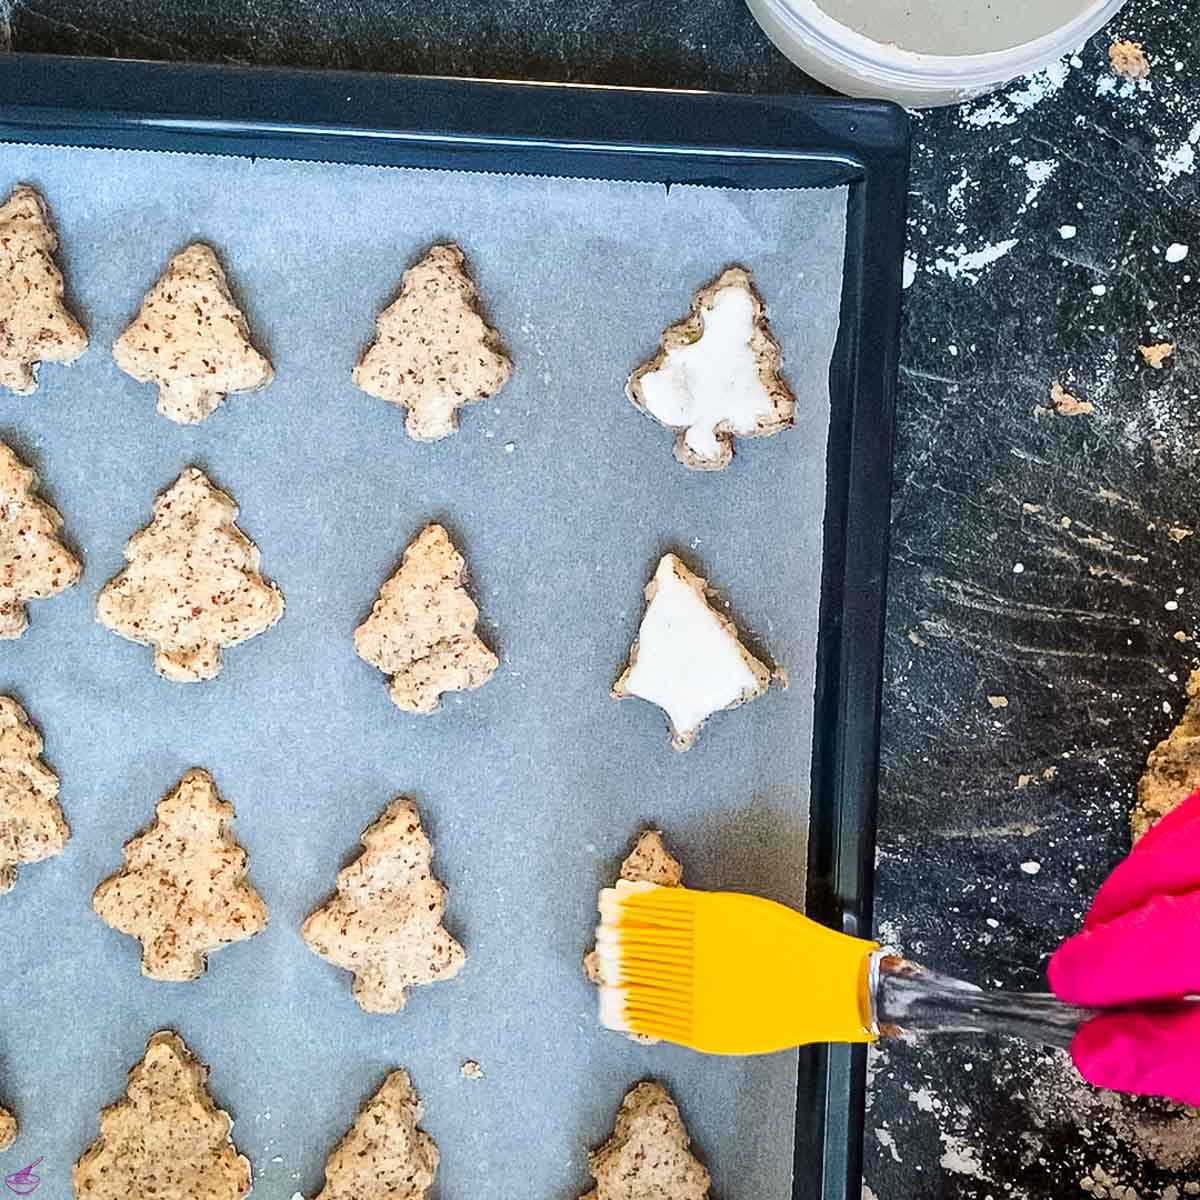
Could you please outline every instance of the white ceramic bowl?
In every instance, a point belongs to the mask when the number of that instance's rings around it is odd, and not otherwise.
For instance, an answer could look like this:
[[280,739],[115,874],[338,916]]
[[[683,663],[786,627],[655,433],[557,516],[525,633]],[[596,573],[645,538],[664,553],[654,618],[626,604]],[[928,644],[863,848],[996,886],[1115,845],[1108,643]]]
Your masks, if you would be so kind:
[[1003,50],[976,54],[927,54],[872,40],[835,19],[810,0],[747,0],[750,10],[775,45],[804,71],[835,89],[852,96],[892,99],[911,108],[957,103],[991,91],[1014,78],[1034,71],[1075,50],[1118,12],[1126,0],[1093,0],[1075,17],[1056,30],[1027,43]]

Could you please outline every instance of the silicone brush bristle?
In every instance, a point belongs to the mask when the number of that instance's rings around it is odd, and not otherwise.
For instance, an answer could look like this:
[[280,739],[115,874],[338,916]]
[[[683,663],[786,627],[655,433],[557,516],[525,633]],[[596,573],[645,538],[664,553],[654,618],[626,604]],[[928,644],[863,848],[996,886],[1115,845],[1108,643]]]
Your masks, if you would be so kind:
[[784,906],[752,896],[623,882],[600,893],[601,922],[597,932],[601,1022],[611,1029],[653,1037],[711,1053],[734,1054],[763,1053],[811,1042],[860,1042],[872,1040],[867,964],[877,944],[829,930]]

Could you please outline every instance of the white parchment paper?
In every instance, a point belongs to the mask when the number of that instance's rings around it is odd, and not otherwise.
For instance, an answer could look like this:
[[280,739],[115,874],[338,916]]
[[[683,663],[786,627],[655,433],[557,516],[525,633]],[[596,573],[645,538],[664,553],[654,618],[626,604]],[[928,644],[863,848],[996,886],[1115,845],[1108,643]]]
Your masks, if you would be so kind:
[[[22,869],[16,889],[0,900],[0,1099],[20,1117],[21,1138],[0,1161],[4,1174],[42,1155],[40,1200],[67,1200],[71,1170],[154,1030],[173,1026],[212,1068],[211,1085],[255,1171],[254,1194],[272,1200],[318,1191],[327,1154],[390,1068],[409,1068],[442,1156],[438,1197],[563,1200],[587,1191],[586,1150],[606,1138],[623,1092],[641,1078],[660,1078],[677,1098],[721,1200],[782,1200],[790,1194],[795,1054],[731,1061],[635,1045],[599,1029],[578,960],[590,944],[596,889],[612,880],[633,835],[648,822],[661,826],[694,886],[748,890],[802,905],[828,422],[828,366],[839,320],[846,191],[762,192],[0,145],[0,194],[22,180],[42,188],[58,222],[71,298],[93,342],[73,368],[46,366],[34,397],[0,397],[0,434],[37,468],[87,569],[78,589],[34,606],[27,636],[0,646],[0,689],[16,695],[42,730],[74,836],[58,859]],[[228,654],[222,676],[202,686],[171,685],[152,674],[151,655],[93,623],[95,593],[121,565],[124,540],[148,520],[154,495],[194,462],[233,495],[288,608],[277,628]],[[150,820],[155,802],[193,764],[213,771],[272,917],[266,933],[213,955],[205,978],[179,986],[143,980],[137,943],[110,930],[89,909],[91,890],[121,864],[121,844]],[[741,446],[726,472],[690,473],[672,459],[672,437],[624,400],[623,382],[702,285],[733,261],[750,267],[767,302],[799,403],[795,430]],[[401,1016],[367,1016],[351,1001],[348,976],[311,955],[297,933],[386,801],[403,792],[417,799],[450,895],[447,922],[469,955],[457,981],[416,991]],[[496,399],[464,411],[460,435],[430,447],[405,437],[402,411],[356,391],[349,372],[406,267],[438,239],[459,241],[516,366],[511,383]],[[181,428],[154,414],[154,394],[117,371],[108,349],[174,251],[198,238],[216,247],[278,377],[263,393],[235,398],[199,428]],[[711,721],[691,753],[671,751],[664,715],[650,705],[608,698],[642,613],[642,588],[664,550],[674,549],[719,589],[754,646],[788,669],[792,686]],[[411,537],[433,519],[445,523],[467,558],[485,635],[503,661],[493,681],[423,720],[393,708],[382,676],[355,657],[350,636]],[[459,1077],[466,1058],[482,1063],[482,1082]]]

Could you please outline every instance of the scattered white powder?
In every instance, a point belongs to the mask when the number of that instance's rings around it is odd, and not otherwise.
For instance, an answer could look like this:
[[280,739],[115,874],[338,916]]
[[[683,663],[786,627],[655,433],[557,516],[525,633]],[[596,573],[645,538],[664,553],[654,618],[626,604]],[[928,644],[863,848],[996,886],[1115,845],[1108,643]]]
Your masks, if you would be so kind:
[[978,187],[977,183],[971,180],[968,172],[964,170],[958,180],[949,186],[947,193],[947,201],[949,210],[956,213],[961,212],[964,206],[964,194],[968,187]]
[[1037,199],[1046,184],[1053,175],[1058,166],[1057,162],[1050,160],[1032,160],[1024,163],[1024,171],[1029,183],[1024,199],[1018,213],[1024,213]]
[[1020,864],[1021,871],[1031,876],[1039,873],[1041,869],[1041,864],[1033,859]]
[[1167,185],[1182,174],[1192,174],[1195,168],[1196,147],[1200,140],[1200,121],[1196,121],[1192,126],[1185,141],[1169,153],[1156,159],[1160,169],[1160,182]]
[[1104,296],[1107,292],[1107,287],[1103,284],[1097,284],[1092,286],[1091,291],[1094,296]]
[[1168,263],[1178,263],[1187,257],[1189,250],[1188,245],[1179,243],[1172,243],[1166,250],[1164,256]]
[[971,283],[978,282],[980,274],[984,269],[1009,253],[1018,243],[1020,239],[1014,238],[992,244],[988,244],[976,250],[969,251],[964,244],[944,248],[944,254],[952,257],[938,257],[933,264],[933,269],[953,279],[961,278]]
[[944,1148],[939,1165],[945,1170],[969,1177],[983,1178],[982,1166],[976,1149],[963,1139],[940,1131],[939,1136]]
[[1065,224],[1059,227],[1059,231],[1060,237],[1064,240],[1070,240],[1076,237],[1077,233],[1076,225]]
[[1071,66],[1069,59],[1064,58],[1025,78],[1023,86],[1009,92],[1000,93],[981,106],[968,103],[960,108],[963,124],[976,127],[1001,126],[1014,124],[1019,116],[1062,90],[1070,74]]
[[874,1131],[879,1144],[889,1151],[894,1161],[900,1163],[903,1161],[896,1146],[894,1137],[890,1131],[884,1128],[876,1128]]
[[917,263],[915,258],[908,254],[905,254],[903,264],[903,276],[902,285],[904,289],[910,288],[915,280],[917,269]]

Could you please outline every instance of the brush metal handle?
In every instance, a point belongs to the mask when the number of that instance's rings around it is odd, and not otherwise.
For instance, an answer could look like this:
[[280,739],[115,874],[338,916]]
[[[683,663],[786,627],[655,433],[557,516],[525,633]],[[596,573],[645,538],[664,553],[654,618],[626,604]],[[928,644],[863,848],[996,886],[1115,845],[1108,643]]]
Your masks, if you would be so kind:
[[1007,1035],[1040,1045],[1068,1049],[1079,1026],[1096,1014],[1094,1010],[1066,1004],[1051,994],[985,991],[972,984],[935,972],[894,954],[882,950],[871,957],[870,990],[875,1025],[882,1036],[902,1036],[906,1034],[983,1033]]

